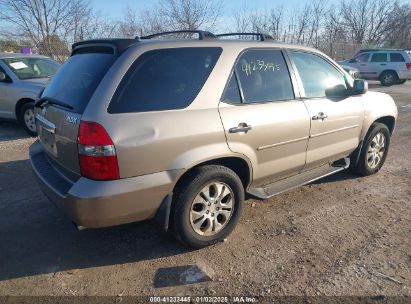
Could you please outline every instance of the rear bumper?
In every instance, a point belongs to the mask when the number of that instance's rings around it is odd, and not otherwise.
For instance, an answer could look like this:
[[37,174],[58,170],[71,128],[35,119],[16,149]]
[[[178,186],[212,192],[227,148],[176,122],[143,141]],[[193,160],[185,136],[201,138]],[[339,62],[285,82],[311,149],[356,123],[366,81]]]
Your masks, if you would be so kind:
[[181,175],[181,170],[166,171],[135,177],[109,181],[95,181],[81,177],[74,182],[67,179],[49,162],[40,142],[35,142],[30,148],[30,161],[36,177],[42,191],[53,203],[63,210],[72,221],[81,226],[92,228],[111,226],[153,218],[166,196],[171,193],[177,178]]
[[411,80],[411,70],[409,71],[397,71],[398,77],[400,79],[402,79],[407,80],[405,79]]

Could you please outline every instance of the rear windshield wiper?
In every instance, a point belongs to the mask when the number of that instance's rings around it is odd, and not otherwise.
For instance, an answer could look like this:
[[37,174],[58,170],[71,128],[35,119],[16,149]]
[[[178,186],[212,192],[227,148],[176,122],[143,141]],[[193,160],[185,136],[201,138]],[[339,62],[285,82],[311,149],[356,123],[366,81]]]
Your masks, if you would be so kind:
[[72,110],[74,109],[74,107],[66,103],[53,98],[45,97],[43,97],[41,98],[35,102],[34,106],[36,107],[40,107],[44,104],[46,103],[48,104],[52,104],[56,105]]

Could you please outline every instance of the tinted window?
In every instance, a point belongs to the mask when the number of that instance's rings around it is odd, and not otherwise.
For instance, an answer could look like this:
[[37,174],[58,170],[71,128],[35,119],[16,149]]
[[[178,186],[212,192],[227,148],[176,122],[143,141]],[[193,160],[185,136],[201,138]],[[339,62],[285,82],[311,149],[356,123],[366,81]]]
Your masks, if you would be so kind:
[[237,104],[241,103],[241,98],[239,89],[235,74],[236,73],[232,73],[227,84],[222,97],[221,101],[233,104]]
[[174,48],[149,51],[140,56],[132,66],[123,79],[108,109],[109,113],[139,112],[160,110],[179,109],[187,107],[195,98],[201,89],[215,65],[222,51],[220,48]]
[[353,62],[368,62],[368,60],[370,55],[369,53],[366,53],[362,54],[358,56],[355,58],[354,58]]
[[393,62],[405,62],[405,60],[401,53],[390,53],[390,61]]
[[241,55],[236,65],[236,72],[243,91],[244,101],[246,103],[287,100],[294,99],[293,89],[288,69],[282,54],[280,50],[249,50]]
[[346,91],[346,82],[343,74],[339,71],[326,60],[316,55],[308,53],[292,51],[290,55],[296,67],[301,79],[304,89],[306,97],[312,98],[330,96],[342,96]]
[[371,62],[387,62],[387,53],[374,53],[371,58]]
[[41,97],[50,97],[66,103],[73,106],[75,112],[81,113],[83,112],[96,88],[107,71],[116,58],[112,55],[104,54],[91,53],[89,54],[75,55],[69,58],[64,65],[60,68],[44,91]]

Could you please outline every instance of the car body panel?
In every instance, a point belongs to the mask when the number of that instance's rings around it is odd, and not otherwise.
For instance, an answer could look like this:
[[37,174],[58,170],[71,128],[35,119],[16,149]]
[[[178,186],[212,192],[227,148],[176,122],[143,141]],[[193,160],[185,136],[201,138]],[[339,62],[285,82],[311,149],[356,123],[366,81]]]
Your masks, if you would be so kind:
[[335,99],[320,98],[316,99],[308,99],[304,101],[311,118],[320,113],[325,113],[328,117],[323,120],[311,120],[310,139],[308,143],[306,165],[305,170],[347,156],[358,147],[364,119],[364,108],[361,96],[352,96],[347,98]]
[[[306,152],[309,135],[310,121],[305,105],[300,99],[295,101],[273,102],[251,104],[220,106],[220,112],[223,123],[228,144],[232,151],[246,155],[251,160],[253,168],[253,183],[257,184],[269,178],[276,179],[300,172],[305,164]],[[245,123],[253,128],[246,133],[242,132],[238,133],[230,133],[229,129],[239,126],[240,123]]]

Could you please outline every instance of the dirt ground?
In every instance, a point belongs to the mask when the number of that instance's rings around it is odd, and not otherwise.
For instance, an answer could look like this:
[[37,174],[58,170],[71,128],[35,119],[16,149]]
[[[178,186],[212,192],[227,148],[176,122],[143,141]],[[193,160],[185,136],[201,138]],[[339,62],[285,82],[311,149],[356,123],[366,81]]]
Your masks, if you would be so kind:
[[[386,164],[378,175],[362,178],[344,172],[264,201],[246,200],[241,219],[236,229],[227,241],[212,247],[193,251],[185,248],[171,238],[161,235],[152,221],[104,229],[79,231],[40,192],[30,168],[27,150],[33,139],[27,137],[22,129],[12,123],[0,122],[0,295],[66,296],[71,295],[106,295],[120,298],[132,295],[180,296],[188,295],[279,296],[287,295],[300,296],[374,296],[376,300],[391,296],[411,296],[411,81],[404,85],[382,88],[374,82],[369,89],[391,93],[399,108],[399,120]],[[214,272],[212,281],[185,285],[181,283],[181,274],[193,264],[203,264]]]

